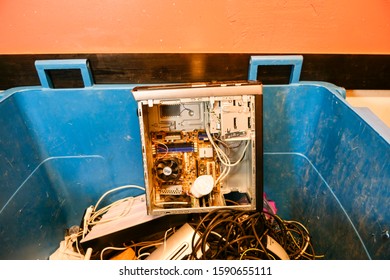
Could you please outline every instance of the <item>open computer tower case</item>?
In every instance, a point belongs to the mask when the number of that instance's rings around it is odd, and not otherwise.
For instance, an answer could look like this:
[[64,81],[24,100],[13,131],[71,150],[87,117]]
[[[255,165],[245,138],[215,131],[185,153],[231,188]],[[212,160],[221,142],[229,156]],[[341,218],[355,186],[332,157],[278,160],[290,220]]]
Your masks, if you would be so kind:
[[147,213],[153,215],[176,214],[206,212],[220,208],[234,208],[246,210],[262,209],[263,190],[262,103],[262,87],[260,83],[252,81],[235,81],[231,82],[199,83],[153,86],[141,86],[133,89],[133,94],[138,104],[138,110],[143,156]]

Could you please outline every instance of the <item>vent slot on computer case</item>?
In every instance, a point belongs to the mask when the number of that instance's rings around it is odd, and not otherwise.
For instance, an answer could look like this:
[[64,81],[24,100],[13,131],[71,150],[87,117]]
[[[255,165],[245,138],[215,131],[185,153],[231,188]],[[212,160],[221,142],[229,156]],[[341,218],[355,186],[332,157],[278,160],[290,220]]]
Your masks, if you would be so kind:
[[164,99],[164,91],[155,97],[142,100],[138,100],[138,112],[139,116],[145,175],[145,187],[148,213],[157,215],[161,214],[206,212],[216,208],[223,208],[227,207],[251,210],[256,209],[256,192],[258,188],[256,181],[256,172],[262,172],[256,169],[256,141],[262,141],[256,138],[256,129],[263,127],[256,124],[256,110],[262,110],[256,107],[256,99],[261,97],[257,94],[242,94],[243,90],[237,86],[237,94],[224,95],[223,87],[213,90],[213,96],[205,96],[195,97],[186,93],[192,89],[180,88],[183,96],[175,94],[174,98],[168,94]]

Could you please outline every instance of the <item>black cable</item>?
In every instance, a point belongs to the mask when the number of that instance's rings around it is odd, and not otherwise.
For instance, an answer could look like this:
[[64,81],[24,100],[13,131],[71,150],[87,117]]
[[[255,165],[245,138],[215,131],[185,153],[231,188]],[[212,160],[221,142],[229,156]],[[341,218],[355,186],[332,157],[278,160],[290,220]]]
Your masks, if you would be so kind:
[[[300,223],[292,221],[285,221],[275,214],[263,212],[248,211],[235,209],[216,209],[204,214],[200,214],[198,222],[194,222],[195,228],[195,232],[192,242],[192,253],[189,259],[197,259],[197,253],[200,249],[202,255],[201,259],[275,259],[275,256],[266,248],[267,240],[267,235],[271,237],[283,247],[291,259],[313,259],[317,258],[308,231]],[[199,239],[195,243],[195,234],[199,235]]]

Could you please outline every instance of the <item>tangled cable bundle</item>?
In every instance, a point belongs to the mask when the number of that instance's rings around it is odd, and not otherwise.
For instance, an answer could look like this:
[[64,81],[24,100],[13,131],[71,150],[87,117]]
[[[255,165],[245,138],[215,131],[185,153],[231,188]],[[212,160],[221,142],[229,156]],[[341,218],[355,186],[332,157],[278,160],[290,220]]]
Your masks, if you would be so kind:
[[[207,213],[193,214],[190,224],[194,230],[191,245],[191,252],[183,259],[224,260],[262,260],[267,259],[271,260],[278,259],[315,259],[323,257],[315,254],[310,235],[306,227],[299,222],[283,220],[276,213],[276,207],[271,207],[270,202],[264,197],[264,208],[262,212],[254,211],[249,211],[229,208],[215,209]],[[108,194],[125,189],[137,189],[144,190],[144,188],[133,185],[127,185],[107,191],[95,205],[88,208],[83,219],[83,228],[77,227],[76,233],[72,234],[78,255],[82,255],[78,246],[78,239],[87,234],[91,228],[97,224],[114,221],[127,214],[136,198],[132,197],[126,197],[98,210],[100,203]],[[150,241],[144,240],[137,242],[131,241],[129,246],[124,239],[123,247],[115,247],[109,246],[100,251],[100,260],[111,256],[114,251],[122,251],[130,248],[133,249],[135,258],[140,260],[146,258],[159,246],[166,246],[167,239],[177,231],[173,226],[164,232],[164,236]],[[126,200],[129,205],[121,212],[113,217],[102,220],[101,218],[109,209]],[[155,234],[159,236],[160,232]]]
[[219,209],[210,212],[203,216],[198,223],[193,224],[195,231],[199,238],[196,242],[195,233],[192,242],[192,253],[188,259],[198,259],[197,255],[202,259],[210,260],[213,259],[225,259],[223,260],[236,259],[242,260],[249,259],[279,259],[277,255],[267,248],[267,243],[270,237],[280,244],[286,252],[290,259],[314,259],[322,257],[315,254],[311,241],[310,235],[308,231],[301,223],[294,221],[284,221],[279,216],[270,213],[245,211],[229,209]]

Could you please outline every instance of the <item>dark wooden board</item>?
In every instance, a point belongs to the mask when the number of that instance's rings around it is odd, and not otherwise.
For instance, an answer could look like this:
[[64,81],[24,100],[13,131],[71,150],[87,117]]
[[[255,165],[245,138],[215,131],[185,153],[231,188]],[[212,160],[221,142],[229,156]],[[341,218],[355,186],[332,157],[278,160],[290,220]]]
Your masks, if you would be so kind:
[[[96,84],[170,83],[183,82],[240,80],[247,79],[248,71],[249,56],[262,54],[242,54],[238,53],[228,54],[178,54],[174,53],[170,54],[147,54],[131,53],[129,54],[56,54],[0,55],[0,91],[19,86],[27,86],[40,85],[34,66],[35,60],[52,59],[88,58]],[[325,81],[349,89],[390,89],[390,55],[363,55],[341,54],[303,54],[304,59],[301,76],[301,81]],[[259,69],[259,78],[264,84],[275,83],[286,83],[290,71],[289,67],[282,67],[266,67]],[[54,71],[53,76],[54,84],[59,87],[81,87],[81,78],[73,71]]]

